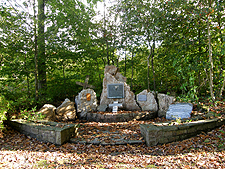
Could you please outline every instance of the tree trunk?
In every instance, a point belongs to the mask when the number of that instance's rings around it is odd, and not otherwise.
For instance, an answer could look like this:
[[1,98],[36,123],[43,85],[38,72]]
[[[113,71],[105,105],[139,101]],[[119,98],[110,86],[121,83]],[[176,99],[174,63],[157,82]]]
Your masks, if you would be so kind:
[[97,58],[95,58],[96,63],[98,71],[99,81],[101,81],[101,77],[99,65]]
[[225,75],[223,81],[223,82],[219,95],[219,99],[223,98],[222,97],[223,92],[225,85]]
[[35,5],[36,7],[35,2],[35,0],[34,1],[33,5],[34,17],[34,57],[35,67],[34,71],[35,81],[35,98],[36,102],[38,98],[38,71],[37,56],[37,23],[36,12]]
[[[107,36],[106,25],[105,12],[105,6],[106,8],[105,0],[104,1],[104,15],[103,13],[104,17],[104,28],[103,35],[104,33],[103,37],[105,41],[106,45],[106,50],[107,64],[110,65],[109,53],[108,52],[108,45]],[[104,44],[103,47],[104,49]]]
[[119,59],[121,52],[122,51],[119,51],[119,55],[117,55],[117,67],[119,67]]
[[133,83],[132,85],[133,77],[133,55],[134,55],[132,51],[132,70],[131,83],[131,92],[133,89]]
[[38,70],[37,55],[37,40],[36,29],[35,32],[35,36],[34,43],[35,49],[34,54],[35,68],[34,72],[35,80],[35,99],[37,102],[38,98]]
[[152,55],[151,62],[152,66],[153,78],[154,91],[156,92],[156,84],[155,77],[154,64],[154,56],[155,44],[155,40],[154,38],[153,43]]
[[[223,44],[224,44],[223,35],[221,29],[221,16],[218,10],[217,17],[217,21],[220,29],[219,30],[221,40],[221,44]],[[224,76],[223,75],[224,70],[224,66],[223,59],[224,61],[224,56],[222,53],[220,57],[219,56],[220,60],[220,66],[221,68],[220,75]],[[221,87],[219,95],[219,99],[223,98],[222,97],[223,92],[225,85],[225,75],[223,81],[223,82]],[[222,49],[222,45],[221,45],[221,49]]]
[[147,81],[148,87],[148,91],[150,91],[150,84],[149,79],[149,75],[150,69],[149,71],[150,67],[150,63],[149,59],[150,61],[151,51],[152,51],[150,47],[150,53],[147,59],[147,68],[148,66],[147,73]]
[[65,66],[66,62],[65,64],[66,61],[67,60],[63,61],[62,61],[63,75],[63,80],[64,84],[63,82],[64,88],[64,93],[66,98],[67,93],[66,92],[66,85],[67,87],[66,83],[66,79],[65,70]]
[[47,88],[46,81],[46,65],[45,60],[46,62],[45,49],[45,43],[44,26],[44,19],[45,21],[44,9],[45,3],[44,5],[44,0],[38,0],[38,31],[37,44],[38,48],[37,52],[38,70],[38,82],[39,96],[41,96],[45,95],[46,91],[46,86]]
[[209,79],[210,91],[211,97],[213,102],[215,102],[215,98],[213,90],[213,66],[212,51],[211,41],[210,28],[210,23],[209,18],[210,20],[210,15],[208,15],[207,23],[208,37],[209,54],[209,58],[210,68],[209,72],[210,74]]
[[126,78],[126,58],[127,60],[126,51],[126,47],[125,50],[125,69],[124,72],[125,70],[124,75]]
[[24,60],[25,65],[24,63],[25,66],[24,71],[25,69],[27,80],[27,95],[29,99],[30,97],[30,88],[29,75],[29,71],[27,69],[27,58],[25,53],[25,62]]
[[[201,32],[199,28],[198,31],[198,35],[199,49],[198,48],[199,52],[199,56],[200,58],[202,52],[201,47]],[[199,68],[198,75],[198,87],[199,85],[197,92],[200,93],[200,91],[201,87],[200,89],[201,81],[201,71]],[[199,63],[200,66],[201,61],[199,57],[198,64]],[[200,21],[199,24],[200,26]]]

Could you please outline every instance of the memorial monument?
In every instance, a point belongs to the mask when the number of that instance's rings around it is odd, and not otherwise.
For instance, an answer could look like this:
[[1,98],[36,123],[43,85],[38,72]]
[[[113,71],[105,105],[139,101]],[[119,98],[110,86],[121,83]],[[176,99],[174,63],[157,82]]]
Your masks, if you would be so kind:
[[121,107],[122,109],[130,111],[137,110],[141,110],[137,103],[136,102],[134,93],[132,92],[126,82],[126,77],[125,77],[119,73],[119,69],[113,65],[109,65],[111,66],[106,66],[105,69],[103,83],[103,88],[101,96],[100,105],[98,109],[98,111],[106,111],[106,107],[107,108],[113,107],[112,104],[120,104],[116,107]]
[[150,111],[157,112],[158,110],[158,105],[155,98],[154,94],[151,92],[146,91],[148,90],[143,90],[141,93],[137,94],[137,101],[143,112],[144,111]]
[[85,83],[77,82],[75,83],[81,86],[83,86],[83,90],[76,96],[75,101],[78,114],[79,112],[79,117],[82,118],[86,118],[86,114],[89,112],[96,111],[97,109],[97,99],[95,91],[92,89],[89,88],[95,88],[95,86],[88,84],[89,76],[86,76]]

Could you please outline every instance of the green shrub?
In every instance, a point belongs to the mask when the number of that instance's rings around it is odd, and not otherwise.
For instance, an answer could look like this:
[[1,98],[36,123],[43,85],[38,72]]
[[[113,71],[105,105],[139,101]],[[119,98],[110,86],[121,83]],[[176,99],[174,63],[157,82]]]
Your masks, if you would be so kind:
[[10,108],[10,104],[9,101],[6,100],[4,96],[0,96],[0,128],[2,129],[4,127],[3,124],[3,120],[4,120],[8,119],[6,117],[7,112]]
[[41,120],[45,118],[45,115],[39,114],[41,113],[36,112],[36,106],[30,110],[24,109],[26,110],[21,110],[19,118],[26,119],[24,120],[31,121],[36,121]]

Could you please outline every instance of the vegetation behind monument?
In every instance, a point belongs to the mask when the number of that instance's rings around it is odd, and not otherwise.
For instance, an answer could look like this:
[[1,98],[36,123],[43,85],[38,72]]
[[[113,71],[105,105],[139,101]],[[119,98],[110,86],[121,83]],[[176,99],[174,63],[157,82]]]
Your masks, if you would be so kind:
[[[59,3],[53,0],[43,4],[46,10],[45,17],[39,15],[37,5],[39,1],[35,3],[24,2],[22,8],[30,7],[34,9],[33,13],[28,13],[11,7],[19,4],[0,5],[0,30],[1,34],[0,49],[0,73],[1,103],[0,111],[2,117],[5,112],[11,113],[26,109],[32,108],[36,105],[42,106],[45,102],[58,104],[66,98],[73,99],[83,89],[75,83],[79,81],[84,82],[86,75],[90,76],[89,83],[96,86],[95,91],[99,99],[101,94],[104,75],[104,67],[109,64],[115,65],[120,68],[120,72],[127,77],[127,82],[136,94],[145,89],[154,90],[163,93],[175,93],[179,97],[196,100],[201,96],[207,96],[214,100],[213,95],[219,100],[222,96],[225,81],[224,62],[225,47],[224,42],[224,25],[225,20],[224,13],[224,2],[210,1],[199,4],[189,1],[182,0],[178,1],[164,1],[156,3],[137,1],[127,4],[120,0],[111,10],[112,14],[106,15],[100,20],[95,23],[91,20],[95,15],[91,1],[86,7],[83,3],[63,0]],[[44,24],[45,30],[44,35],[40,31],[44,29],[37,24]],[[44,45],[45,50],[39,50]]]

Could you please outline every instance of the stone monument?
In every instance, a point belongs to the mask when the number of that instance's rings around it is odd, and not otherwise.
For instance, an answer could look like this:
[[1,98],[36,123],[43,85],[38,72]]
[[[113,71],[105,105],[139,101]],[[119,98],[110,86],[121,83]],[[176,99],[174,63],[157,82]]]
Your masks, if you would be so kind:
[[56,118],[60,121],[66,121],[75,120],[76,118],[76,110],[74,104],[74,102],[71,102],[67,97],[64,102],[58,107],[57,106],[56,113]]
[[97,107],[97,101],[96,94],[93,89],[88,89],[91,88],[95,88],[95,86],[88,84],[89,79],[89,75],[87,75],[85,81],[85,83],[77,82],[75,83],[81,86],[83,86],[83,90],[76,96],[75,100],[77,111],[79,114],[80,118],[86,118],[87,113],[92,111],[96,111]]
[[75,101],[77,109],[77,112],[80,113],[80,118],[85,118],[87,113],[92,111],[96,111],[97,109],[97,101],[96,94],[93,89],[84,89],[76,96]]
[[169,107],[173,102],[174,104],[175,99],[174,97],[166,95],[166,94],[159,93],[158,95],[157,93],[158,102],[159,106],[158,115],[160,117],[165,117],[166,119],[166,113]]
[[[113,65],[109,65],[111,66],[106,66],[105,69],[103,83],[103,88],[101,96],[100,105],[98,109],[100,111],[104,111],[109,105],[110,104],[114,104],[112,103],[117,102],[118,104],[122,104],[124,110],[140,110],[140,108],[137,104],[136,102],[134,93],[132,92],[126,82],[126,77],[125,77],[119,73],[119,69]],[[100,109],[103,108],[105,109]]]
[[42,113],[40,114],[45,115],[44,119],[48,121],[55,121],[56,117],[55,112],[56,111],[56,107],[50,104],[45,104],[39,111],[38,113]]
[[137,101],[143,112],[144,111],[150,111],[157,112],[158,110],[158,105],[155,98],[154,94],[151,92],[146,91],[148,90],[143,90],[141,93],[137,94]]

